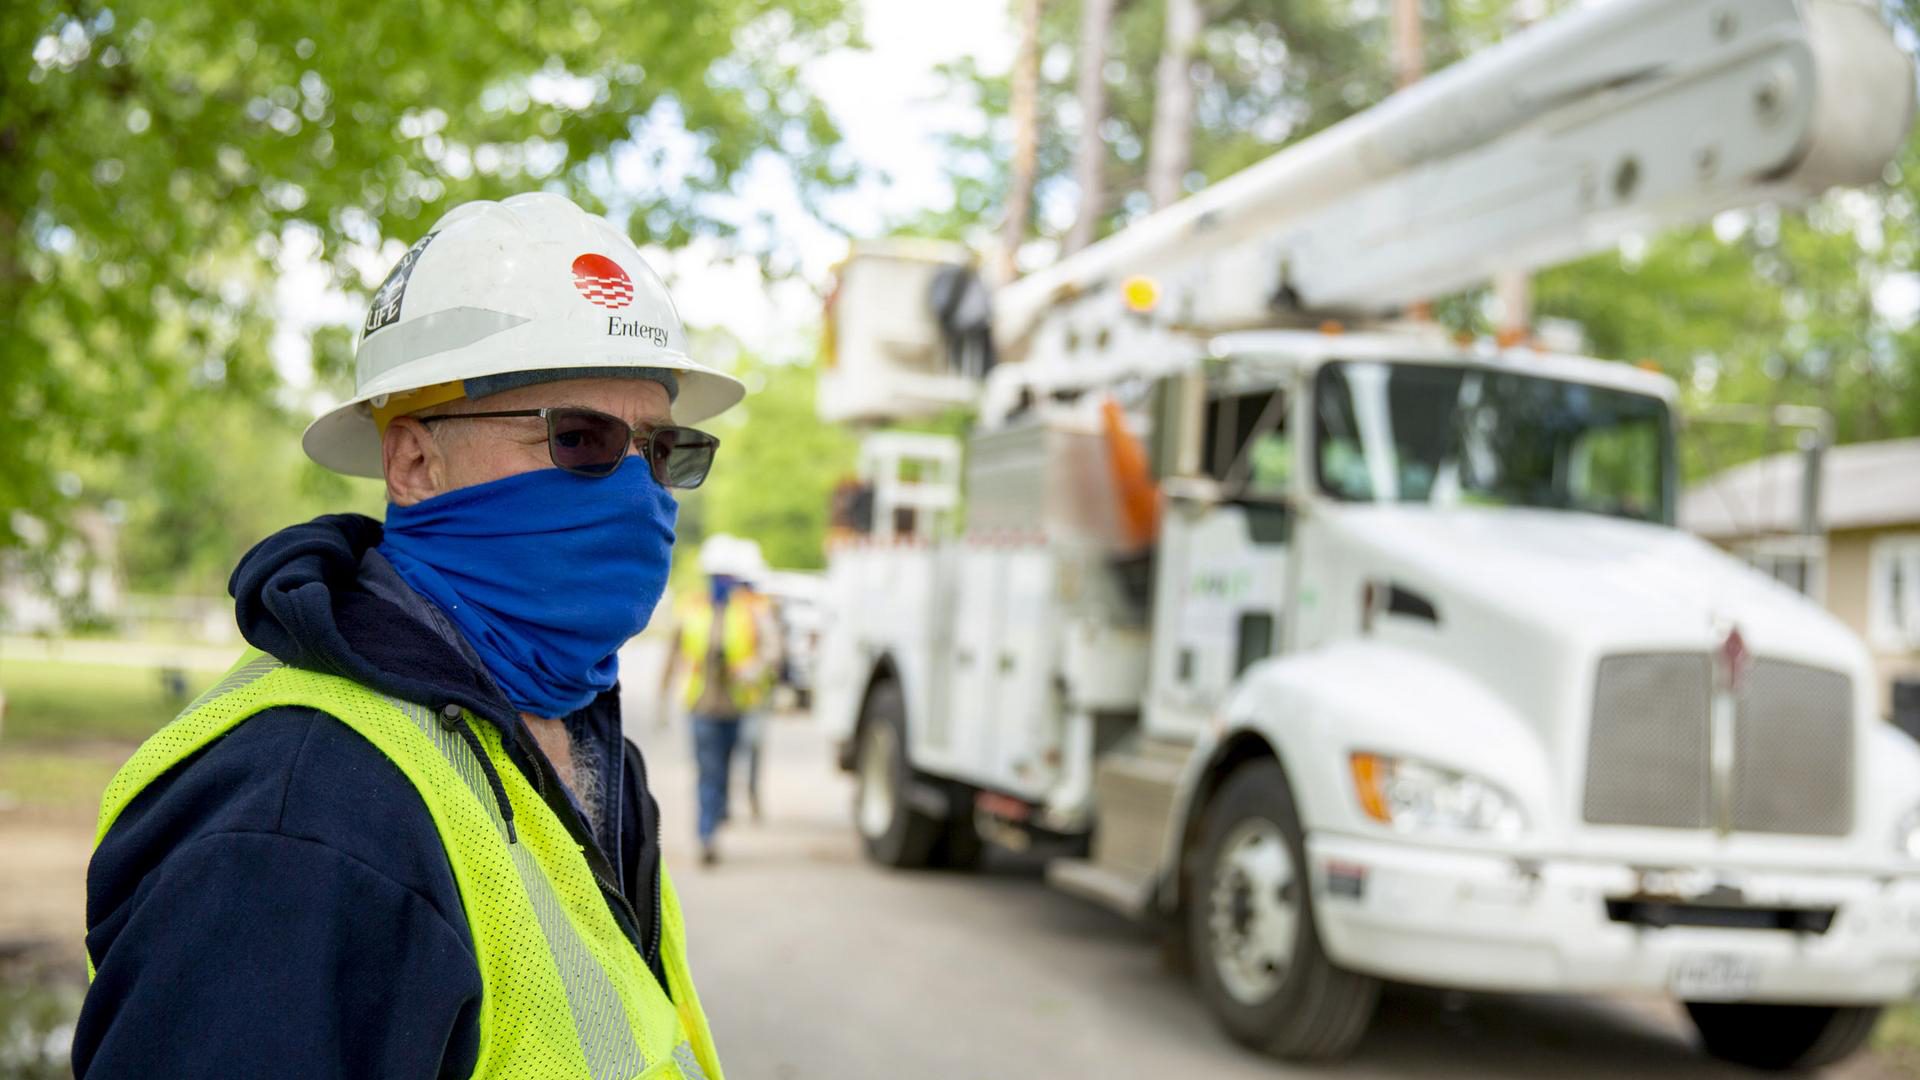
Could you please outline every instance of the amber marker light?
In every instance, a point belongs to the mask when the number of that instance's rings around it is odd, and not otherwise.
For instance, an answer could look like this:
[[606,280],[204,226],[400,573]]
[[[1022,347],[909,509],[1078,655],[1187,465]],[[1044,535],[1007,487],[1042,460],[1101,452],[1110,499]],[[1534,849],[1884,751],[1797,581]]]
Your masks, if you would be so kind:
[[1350,755],[1350,765],[1361,807],[1368,817],[1383,824],[1392,824],[1392,816],[1386,801],[1385,786],[1391,776],[1391,765],[1383,758],[1374,754],[1357,752]]

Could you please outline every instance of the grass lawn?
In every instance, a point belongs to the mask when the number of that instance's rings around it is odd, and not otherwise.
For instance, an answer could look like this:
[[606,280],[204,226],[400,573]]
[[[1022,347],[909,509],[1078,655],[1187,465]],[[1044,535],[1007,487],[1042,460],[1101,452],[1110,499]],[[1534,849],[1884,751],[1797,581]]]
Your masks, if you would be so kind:
[[158,667],[135,665],[124,666],[0,657],[0,691],[5,691],[6,713],[0,724],[0,738],[16,750],[20,744],[93,740],[140,741],[169,720],[196,695],[217,680],[222,671],[185,671],[187,697],[178,699],[166,693]]
[[109,780],[132,751],[132,745],[67,747],[50,744],[21,744],[9,742],[0,746],[0,806],[15,805],[61,810],[88,811],[96,809]]

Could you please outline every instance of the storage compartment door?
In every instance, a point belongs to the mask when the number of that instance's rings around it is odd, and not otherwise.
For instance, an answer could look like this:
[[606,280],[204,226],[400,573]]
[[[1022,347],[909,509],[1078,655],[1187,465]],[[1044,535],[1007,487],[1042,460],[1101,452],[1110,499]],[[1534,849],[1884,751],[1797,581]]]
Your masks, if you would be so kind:
[[959,778],[980,782],[991,772],[994,736],[992,718],[1003,597],[1005,556],[997,550],[972,546],[961,551],[953,617],[955,629],[949,661],[951,703],[950,724],[942,734],[940,756],[952,762],[954,772]]
[[1043,797],[1056,779],[1059,743],[1063,732],[1052,678],[1056,667],[1056,562],[1048,548],[1011,549],[1004,557],[1004,592],[1000,635],[994,653],[994,686],[992,772],[996,787],[1036,800]]

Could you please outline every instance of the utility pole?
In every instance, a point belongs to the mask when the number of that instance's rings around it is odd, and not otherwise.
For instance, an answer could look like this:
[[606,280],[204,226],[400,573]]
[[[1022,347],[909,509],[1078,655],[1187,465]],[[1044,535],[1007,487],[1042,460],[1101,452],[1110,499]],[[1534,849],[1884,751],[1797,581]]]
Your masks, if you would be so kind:
[[1017,255],[1027,236],[1037,169],[1040,0],[1021,0],[1021,39],[1012,75],[1010,109],[1014,132],[1011,186],[1001,240],[997,278],[1002,282],[1012,281],[1018,274]]

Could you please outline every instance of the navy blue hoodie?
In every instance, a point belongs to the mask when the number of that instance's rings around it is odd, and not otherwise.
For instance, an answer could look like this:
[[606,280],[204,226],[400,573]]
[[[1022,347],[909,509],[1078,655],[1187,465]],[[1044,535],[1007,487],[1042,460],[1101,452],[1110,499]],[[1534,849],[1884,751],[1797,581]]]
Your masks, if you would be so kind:
[[[414,786],[385,755],[340,721],[310,708],[284,707],[263,711],[159,778],[128,805],[95,853],[88,871],[86,946],[97,971],[75,1030],[72,1063],[76,1078],[140,1077],[465,1078],[476,1063],[481,986],[470,932],[439,834]],[[386,694],[436,708],[456,703],[499,728],[510,756],[581,842],[615,917],[659,978],[658,809],[645,787],[644,761],[621,733],[616,687],[567,719],[582,791],[599,796],[591,809],[575,801],[469,647],[438,609],[407,587],[377,550],[381,525],[359,515],[337,515],[287,529],[258,544],[239,564],[229,584],[246,641],[292,666],[343,676]]]

